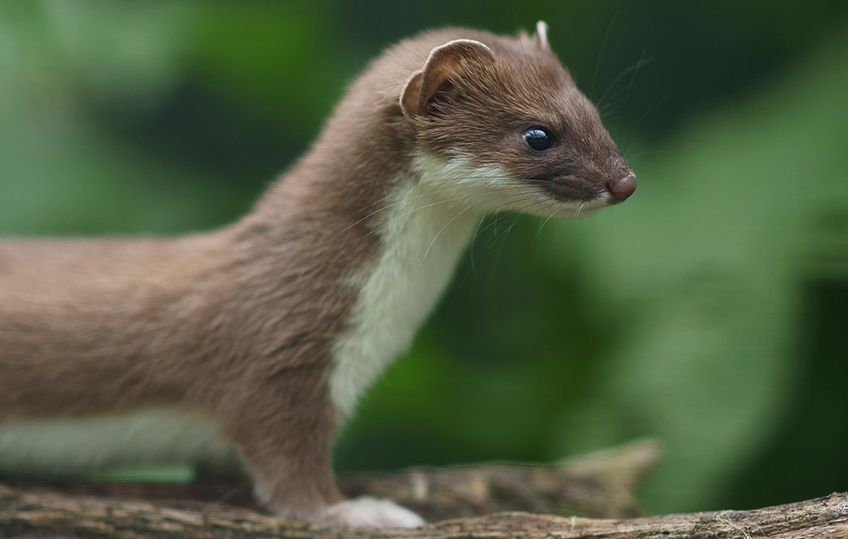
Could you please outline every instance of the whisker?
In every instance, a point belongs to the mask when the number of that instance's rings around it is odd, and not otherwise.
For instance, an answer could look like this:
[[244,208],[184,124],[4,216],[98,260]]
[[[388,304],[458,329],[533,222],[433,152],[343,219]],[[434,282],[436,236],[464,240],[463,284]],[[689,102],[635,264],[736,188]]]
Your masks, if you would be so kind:
[[661,149],[659,150],[645,150],[637,153],[631,156],[627,157],[628,162],[632,162],[638,157],[647,154],[660,153],[664,153],[668,151],[666,150]]
[[[515,185],[506,185],[504,186],[492,186],[489,191],[466,194],[454,197],[439,200],[421,206],[417,206],[407,212],[394,217],[396,219],[407,217],[416,212],[442,204],[450,203],[454,203],[476,197],[481,197],[486,195],[490,195],[494,192],[503,191],[507,191],[504,196],[488,200],[491,202],[517,195],[528,196],[539,196],[534,193],[530,194],[520,193],[515,193],[516,189]],[[382,224],[379,228],[383,228],[389,224],[388,222]],[[405,200],[408,201],[419,197],[415,196]],[[393,207],[401,202],[392,204]],[[375,232],[370,230],[369,234]],[[539,180],[544,182],[546,180]]]
[[542,229],[557,213],[559,209],[556,204],[552,204],[548,205],[553,209],[547,218],[540,222],[536,236],[534,239],[533,243],[540,238]]
[[365,210],[379,204],[384,204],[384,205],[366,215],[353,223],[344,230],[347,230],[380,213],[408,201],[423,197],[441,193],[453,188],[455,187],[451,185],[447,185],[438,189],[417,194],[403,200],[399,200],[389,203],[385,203],[386,198],[388,198],[388,193],[384,198],[373,203],[361,209]]
[[[621,73],[615,77],[599,100],[598,103],[602,104],[609,93],[622,78],[631,72],[637,72],[640,66],[650,63],[651,59],[649,58],[644,58],[644,50],[638,61],[624,69]],[[629,87],[628,89],[628,95],[629,93]]]
[[583,201],[585,202],[582,202],[578,209],[576,213],[576,218],[579,218],[583,208],[587,202]]
[[621,7],[621,2],[619,4],[614,12],[606,31],[604,37],[595,70],[589,95],[594,99],[596,84],[597,80],[606,47],[613,27]]
[[532,200],[527,204],[517,209],[512,213],[515,217],[512,222],[508,228],[504,233],[502,237],[505,237],[514,227],[519,221],[527,218],[528,214],[523,212],[528,208],[540,203],[535,196],[527,195],[513,202],[517,202],[521,200]]
[[[354,226],[371,217],[381,212],[403,203],[424,197],[438,194],[455,188],[455,185],[447,185],[440,188],[420,193],[407,198],[386,204],[382,207],[369,213],[364,217],[357,221],[352,226]],[[523,178],[515,182],[539,183],[552,185],[557,183],[555,181],[549,180],[529,178]],[[516,185],[490,185],[490,188],[496,190],[511,189],[515,189]],[[477,192],[471,194],[463,195],[449,199],[443,199],[446,201],[456,201],[468,197],[476,196]],[[367,209],[383,202],[383,200],[372,203],[362,209]],[[494,182],[500,179],[494,177],[492,178],[480,178],[483,180],[487,180]]]
[[[423,263],[426,259],[433,246],[440,236],[460,217],[466,212],[475,207],[473,205],[469,205],[452,217],[435,235],[429,244],[421,259],[422,264],[419,268],[423,267]],[[520,195],[520,197],[511,201],[507,200],[502,206],[507,203],[513,203],[522,200],[531,200],[531,202],[518,210],[520,211],[539,203],[537,195],[534,193],[508,193],[508,196],[502,197],[509,199],[511,194]]]
[[[366,215],[363,219],[366,219],[380,212],[402,203],[419,198],[441,193],[456,188],[456,185],[449,183],[436,189],[429,189],[423,192],[411,196],[407,198],[390,203]],[[383,198],[361,209],[366,210],[372,207],[385,202],[385,198]],[[481,177],[478,179],[485,181],[495,182],[500,179],[496,177],[489,178]],[[555,183],[549,180],[522,180],[519,181],[529,181]],[[512,186],[498,186],[492,185],[492,187],[499,188],[507,188]]]
[[447,228],[457,219],[467,211],[471,209],[473,206],[468,206],[453,217],[439,230],[431,241],[422,257],[421,262],[423,263],[426,259],[432,247],[436,241]]
[[469,253],[471,268],[472,276],[474,274],[475,284],[479,285],[477,278],[476,262],[475,255],[475,251],[476,247],[475,243],[478,236],[480,227],[485,219],[486,215],[482,215],[476,226],[470,242]]
[[[394,220],[403,218],[415,213],[438,205],[456,203],[474,197],[481,196],[482,193],[472,193],[438,200],[422,206],[417,206],[407,212],[394,217]],[[393,207],[406,202],[425,196],[429,196],[433,194],[437,194],[437,192],[430,192],[419,195],[416,195],[405,200],[393,203],[389,206]],[[509,189],[508,185],[500,188],[495,188],[495,190],[504,190]],[[390,223],[388,222],[382,224],[379,228],[384,228]],[[374,232],[372,230],[369,234]]]
[[[646,117],[655,109],[662,105],[671,95],[667,95],[664,97],[641,116],[632,129],[635,130],[642,121]],[[626,153],[626,148],[629,143],[629,136],[628,140],[624,150],[622,153]]]
[[[462,217],[472,211],[481,210],[481,205],[485,202],[487,208],[493,208],[493,213],[500,214],[506,206],[514,209],[512,223],[501,233],[496,230],[501,218],[499,214],[488,225],[481,226],[482,220],[476,225],[472,240],[472,245],[478,236],[491,227],[495,227],[495,239],[506,236],[526,216],[523,212],[535,206],[539,209],[536,213],[546,213],[551,210],[550,215],[540,224],[537,239],[545,223],[554,217],[559,209],[557,201],[543,196],[531,185],[555,185],[555,181],[537,178],[531,178],[516,180],[507,184],[498,183],[502,178],[491,178],[475,178],[486,187],[479,188],[474,192],[442,197],[445,193],[449,193],[458,188],[450,183],[411,194],[390,202],[385,199],[379,202],[382,206],[369,212],[352,226],[388,210],[396,210],[400,208],[400,212],[389,213],[389,218],[369,231],[368,234],[379,233],[399,220],[414,219],[416,213],[446,205],[464,204],[456,211],[444,215],[449,218],[433,236],[420,258],[420,270],[439,239],[448,231],[452,229]],[[373,208],[373,204],[367,208]]]
[[[389,203],[371,212],[348,227],[348,229],[353,227],[381,212],[385,211],[400,204],[420,198],[439,194],[455,188],[455,185],[447,185],[438,189],[430,190],[412,196],[404,199]],[[538,179],[522,179],[515,182],[523,182],[549,184],[555,184],[556,182],[550,180]],[[442,200],[446,202],[457,201],[478,195],[478,193],[473,193]],[[515,189],[516,185],[491,185],[490,188],[496,190]],[[483,180],[488,180],[492,182],[499,180],[499,178],[480,178]],[[383,202],[382,200],[371,204],[364,209],[372,207]]]
[[[629,96],[635,81],[636,76],[638,72],[640,66],[648,62],[643,62],[645,51],[643,50],[639,60],[636,65],[636,67],[633,72],[633,76],[627,89],[627,92],[625,96],[625,105],[629,99]],[[619,134],[619,140],[621,140],[623,125],[624,125],[623,121],[620,125]],[[624,150],[625,152],[630,139],[630,135],[628,135]]]
[[501,237],[504,238],[512,231],[519,222],[527,218],[526,214],[516,212],[512,214],[513,218],[509,226],[504,232]]
[[477,230],[476,234],[479,235],[486,232],[488,230],[494,228],[493,233],[497,238],[497,225],[500,220],[504,218],[506,214],[502,213],[492,213],[490,221],[487,225]]
[[[517,218],[518,212],[539,202],[537,197],[532,193],[522,193],[520,198],[515,199],[511,201],[507,201],[495,210],[495,217],[490,224],[477,232],[481,233],[489,228],[495,226],[494,236],[497,238],[501,237],[509,232],[514,225],[514,221],[502,235],[499,235],[497,229],[497,225],[504,216],[509,215]],[[512,203],[525,201],[526,200],[532,200],[532,202],[514,212],[509,213],[505,213],[501,210],[507,203],[512,202]]]

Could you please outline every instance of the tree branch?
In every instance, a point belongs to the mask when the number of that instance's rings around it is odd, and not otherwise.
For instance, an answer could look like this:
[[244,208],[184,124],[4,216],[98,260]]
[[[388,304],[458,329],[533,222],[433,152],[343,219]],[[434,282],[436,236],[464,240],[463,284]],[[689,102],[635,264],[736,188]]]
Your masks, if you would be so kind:
[[[56,489],[18,484],[0,486],[0,537],[47,538],[93,537],[144,538],[177,536],[191,539],[229,537],[337,538],[344,537],[445,539],[458,537],[593,538],[714,538],[721,537],[798,539],[816,537],[848,537],[848,494],[834,494],[826,498],[752,511],[726,511],[624,519],[571,517],[512,512],[439,521],[419,529],[359,530],[317,526],[272,517],[244,507],[234,507],[220,501],[176,500],[192,497],[199,491],[207,498],[220,495],[195,485],[111,485],[75,484]],[[437,469],[417,469],[396,475],[358,476],[342,482],[349,491],[387,495],[420,511],[435,521],[439,514],[460,514],[519,507],[545,511],[581,507],[610,514],[627,514],[636,510],[630,491],[656,459],[657,447],[650,442],[641,442],[550,467],[478,466]],[[157,501],[134,501],[92,495],[91,492],[121,494],[131,496],[146,495]],[[598,500],[611,494],[607,510]],[[221,483],[217,489],[232,488],[232,484]]]

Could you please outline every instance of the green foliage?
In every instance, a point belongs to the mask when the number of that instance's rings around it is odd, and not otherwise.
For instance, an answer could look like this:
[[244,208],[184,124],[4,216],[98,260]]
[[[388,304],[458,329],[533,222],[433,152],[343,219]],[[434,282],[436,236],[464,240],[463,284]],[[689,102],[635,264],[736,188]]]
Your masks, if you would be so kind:
[[[178,233],[217,226],[245,213],[264,185],[308,146],[346,84],[385,44],[432,25],[461,24],[510,33],[544,18],[550,25],[552,43],[585,91],[604,101],[609,126],[637,171],[640,188],[631,200],[584,220],[556,223],[506,215],[488,219],[475,240],[452,289],[408,356],[397,362],[369,395],[337,444],[340,469],[387,469],[405,465],[496,459],[551,460],[644,435],[659,436],[667,445],[666,461],[642,497],[651,511],[678,511],[787,502],[848,488],[843,388],[848,384],[843,337],[848,318],[848,127],[848,28],[842,3],[820,1],[640,3],[574,1],[412,2],[66,2],[6,2],[0,8],[0,232],[6,234]],[[644,54],[652,63],[629,72]]]

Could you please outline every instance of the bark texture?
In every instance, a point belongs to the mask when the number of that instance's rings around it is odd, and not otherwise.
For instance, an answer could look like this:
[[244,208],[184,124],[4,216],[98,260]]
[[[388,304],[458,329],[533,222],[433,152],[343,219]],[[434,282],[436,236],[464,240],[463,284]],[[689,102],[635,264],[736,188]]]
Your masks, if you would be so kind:
[[[352,494],[388,495],[436,521],[442,516],[461,517],[438,521],[417,529],[361,530],[316,526],[266,515],[248,507],[237,507],[223,501],[250,504],[247,486],[223,482],[186,485],[143,485],[75,484],[49,487],[19,484],[0,484],[0,537],[46,538],[97,537],[140,538],[167,537],[204,538],[240,537],[325,538],[357,537],[382,538],[591,538],[730,538],[751,539],[761,537],[795,539],[818,537],[848,538],[848,493],[798,503],[750,511],[730,511],[624,518],[638,511],[630,492],[655,461],[659,451],[653,442],[645,441],[547,467],[533,466],[486,465],[437,469],[419,468],[395,475],[364,475],[345,479],[342,487]],[[536,513],[553,512],[604,515],[609,518],[567,517]],[[481,512],[508,511],[482,516],[469,516]],[[127,500],[146,496],[146,501]]]

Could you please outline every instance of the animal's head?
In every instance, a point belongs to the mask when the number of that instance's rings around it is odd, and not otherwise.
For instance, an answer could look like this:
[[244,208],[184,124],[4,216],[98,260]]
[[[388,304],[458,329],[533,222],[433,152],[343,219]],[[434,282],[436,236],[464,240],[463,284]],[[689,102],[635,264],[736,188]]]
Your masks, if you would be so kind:
[[542,215],[573,216],[623,201],[636,189],[635,177],[602,123],[597,110],[577,88],[569,74],[548,46],[545,23],[540,22],[534,35],[523,34],[517,39],[501,38],[483,34],[471,34],[479,39],[456,39],[433,48],[425,62],[406,82],[400,97],[401,110],[415,132],[417,153],[414,161],[421,178],[456,197],[467,196],[466,201],[487,211],[514,210]]

